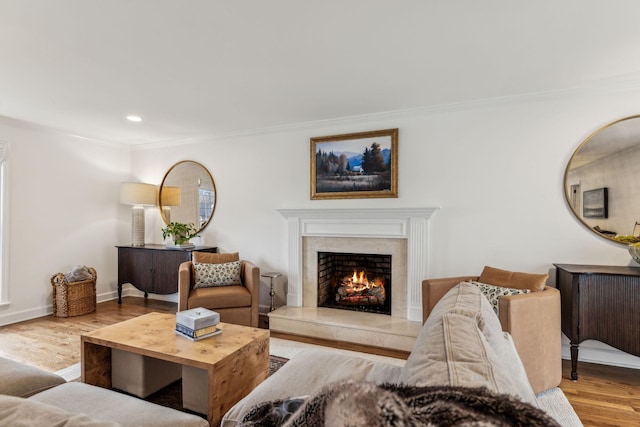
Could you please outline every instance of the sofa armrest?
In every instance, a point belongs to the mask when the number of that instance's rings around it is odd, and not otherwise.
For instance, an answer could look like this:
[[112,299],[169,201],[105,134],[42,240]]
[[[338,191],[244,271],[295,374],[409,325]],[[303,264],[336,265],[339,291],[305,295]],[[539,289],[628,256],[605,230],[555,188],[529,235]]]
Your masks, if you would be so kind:
[[256,327],[258,326],[259,318],[259,303],[260,271],[258,267],[249,261],[242,261],[242,277],[243,285],[247,288],[251,295],[251,326]]
[[178,304],[178,311],[188,310],[188,299],[191,288],[192,275],[193,271],[193,264],[191,261],[187,261],[180,264],[179,268],[178,281],[178,295],[179,299]]
[[455,277],[432,279],[427,279],[422,282],[422,321],[425,322],[434,307],[437,303],[449,290],[462,281],[477,280],[479,276],[459,276]]
[[555,387],[560,384],[562,376],[561,355],[561,325],[560,292],[554,288],[546,286],[542,291],[501,297],[498,302],[499,306],[499,318],[503,330],[509,333],[512,337],[516,348],[525,368],[532,387],[536,393]]

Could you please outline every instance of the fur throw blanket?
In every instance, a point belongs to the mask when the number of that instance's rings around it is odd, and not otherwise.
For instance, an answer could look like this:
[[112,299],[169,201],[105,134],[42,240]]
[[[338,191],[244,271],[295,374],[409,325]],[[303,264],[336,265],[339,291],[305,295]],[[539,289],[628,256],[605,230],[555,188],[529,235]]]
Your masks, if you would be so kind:
[[244,427],[257,426],[315,427],[326,426],[338,427],[355,426],[380,427],[384,426],[401,427],[426,426],[466,426],[470,427],[501,426],[560,426],[557,422],[540,409],[508,395],[494,393],[485,388],[474,388],[447,386],[415,387],[395,384],[378,385],[370,383],[347,381],[331,385],[313,397],[282,400],[262,403],[249,411],[240,425]]

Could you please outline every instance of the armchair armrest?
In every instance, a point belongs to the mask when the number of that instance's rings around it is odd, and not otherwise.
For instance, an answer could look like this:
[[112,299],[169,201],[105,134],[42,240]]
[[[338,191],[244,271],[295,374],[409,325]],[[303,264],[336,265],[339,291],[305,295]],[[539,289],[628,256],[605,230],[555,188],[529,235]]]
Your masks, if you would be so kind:
[[546,285],[542,291],[501,297],[498,302],[499,306],[499,318],[503,330],[511,334],[516,348],[526,370],[532,387],[536,393],[555,387],[560,383],[562,377],[561,354],[561,323],[560,294],[559,290]]
[[243,285],[247,288],[251,295],[251,326],[257,327],[259,320],[259,305],[260,275],[260,271],[258,267],[249,261],[242,261],[242,279]]
[[192,276],[193,264],[191,261],[187,261],[180,264],[179,268],[178,281],[178,311],[188,310],[188,299],[191,287],[191,280]]
[[459,276],[455,277],[434,279],[427,279],[422,281],[422,321],[425,322],[435,305],[449,290],[462,281],[477,280],[479,276]]

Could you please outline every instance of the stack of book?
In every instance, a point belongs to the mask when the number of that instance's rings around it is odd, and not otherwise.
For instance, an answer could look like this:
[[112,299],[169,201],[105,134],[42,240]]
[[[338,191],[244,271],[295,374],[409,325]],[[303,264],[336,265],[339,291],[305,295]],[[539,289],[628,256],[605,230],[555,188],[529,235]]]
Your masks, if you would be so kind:
[[189,339],[195,341],[213,336],[222,332],[217,326],[220,318],[219,313],[205,308],[195,308],[182,311],[176,313],[176,333]]

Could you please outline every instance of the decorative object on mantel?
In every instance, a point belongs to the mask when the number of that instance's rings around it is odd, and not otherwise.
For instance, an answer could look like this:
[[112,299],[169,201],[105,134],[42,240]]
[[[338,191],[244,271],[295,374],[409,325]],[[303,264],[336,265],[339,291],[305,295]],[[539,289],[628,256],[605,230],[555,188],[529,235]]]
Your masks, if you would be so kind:
[[163,234],[163,240],[170,236],[172,237],[173,243],[168,245],[169,247],[192,248],[196,246],[188,242],[190,239],[198,236],[198,231],[193,223],[185,224],[177,222],[170,222],[165,228],[161,229]]
[[311,138],[311,199],[390,198],[398,198],[397,178],[398,174],[398,128],[385,130]]
[[145,246],[145,219],[144,206],[155,206],[157,190],[155,185],[143,183],[137,183],[127,182],[121,184],[120,191],[120,204],[132,205],[132,246]]

